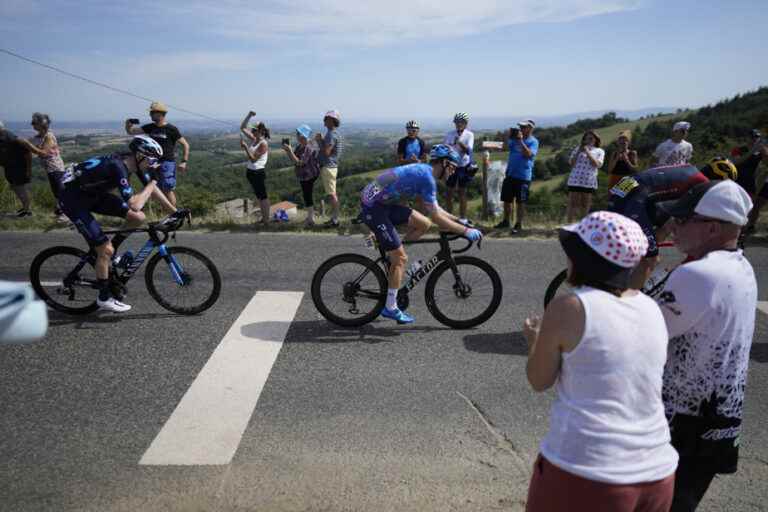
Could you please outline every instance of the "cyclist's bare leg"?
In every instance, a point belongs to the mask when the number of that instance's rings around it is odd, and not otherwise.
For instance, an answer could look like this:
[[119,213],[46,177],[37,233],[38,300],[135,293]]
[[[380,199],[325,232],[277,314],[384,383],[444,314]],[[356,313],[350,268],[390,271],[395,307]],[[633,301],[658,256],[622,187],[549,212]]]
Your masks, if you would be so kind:
[[413,210],[409,218],[405,235],[404,236],[404,240],[411,241],[417,240],[423,236],[428,230],[431,225],[431,221],[426,216],[415,210]]
[[408,257],[402,245],[396,249],[386,252],[390,263],[388,277],[388,288],[395,290],[399,289],[401,284],[405,269]]
[[107,280],[109,276],[109,268],[112,257],[114,254],[114,249],[110,241],[108,241],[98,246],[94,247],[96,254],[95,271],[97,279],[102,280]]

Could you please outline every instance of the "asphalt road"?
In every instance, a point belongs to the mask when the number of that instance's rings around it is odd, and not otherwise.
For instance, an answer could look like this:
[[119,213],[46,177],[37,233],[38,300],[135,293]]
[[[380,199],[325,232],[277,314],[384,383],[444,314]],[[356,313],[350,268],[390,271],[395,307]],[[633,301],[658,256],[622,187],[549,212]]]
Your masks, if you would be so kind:
[[[411,309],[419,323],[402,327],[381,320],[355,331],[338,328],[319,318],[308,293],[312,273],[328,256],[347,251],[366,253],[361,236],[250,234],[181,234],[175,244],[191,246],[213,258],[224,279],[219,302],[203,316],[181,317],[165,311],[148,296],[141,278],[132,280],[128,300],[135,308],[125,315],[101,314],[75,318],[52,313],[49,333],[43,341],[32,345],[0,347],[0,510],[112,511],[161,510],[313,510],[522,510],[533,460],[546,429],[552,393],[536,394],[527,385],[524,372],[526,349],[520,330],[526,314],[539,310],[544,288],[565,262],[556,242],[541,240],[488,240],[481,251],[471,253],[491,261],[503,277],[504,295],[501,308],[489,322],[471,331],[452,331],[433,320],[423,304],[423,282],[415,291]],[[258,290],[305,292],[299,308],[231,463],[217,466],[145,466],[138,463],[226,333]],[[753,348],[745,409],[745,429],[739,473],[715,479],[700,511],[762,511],[768,498],[768,346],[766,315],[758,312],[758,327]],[[32,257],[45,247],[60,244],[82,246],[80,238],[70,233],[0,233],[0,279],[25,280]],[[760,300],[768,300],[768,248],[747,249],[760,281]],[[433,246],[414,247],[411,257],[428,256]]]

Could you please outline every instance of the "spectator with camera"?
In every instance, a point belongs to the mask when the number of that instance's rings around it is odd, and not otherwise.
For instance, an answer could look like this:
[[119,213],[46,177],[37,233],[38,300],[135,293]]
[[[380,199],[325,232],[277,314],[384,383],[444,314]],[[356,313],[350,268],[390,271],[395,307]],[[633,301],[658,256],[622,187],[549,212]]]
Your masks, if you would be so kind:
[[254,126],[247,126],[250,120],[256,113],[251,110],[241,123],[241,138],[240,145],[249,159],[246,168],[246,177],[259,201],[261,213],[261,224],[268,224],[270,216],[270,205],[265,185],[266,175],[265,168],[267,164],[269,152],[268,141],[271,133],[264,123],[260,122]]
[[399,140],[397,148],[397,156],[399,165],[404,165],[412,163],[426,162],[427,152],[427,145],[425,141],[418,136],[420,128],[418,122],[414,120],[410,120],[406,124],[407,135]]
[[589,211],[591,207],[593,196],[598,187],[598,169],[603,166],[605,153],[600,147],[602,139],[593,131],[589,130],[583,134],[580,144],[572,152],[569,159],[569,163],[572,168],[567,182],[568,190],[568,199],[567,216],[568,222],[584,217]]
[[660,144],[657,147],[653,155],[653,160],[656,166],[671,166],[688,164],[691,159],[693,151],[692,144],[685,139],[691,127],[691,123],[684,121],[674,123],[671,138]]
[[178,165],[178,171],[186,172],[190,149],[189,144],[176,126],[167,122],[166,117],[169,110],[163,103],[156,101],[151,103],[149,111],[152,122],[141,126],[139,119],[128,119],[125,123],[125,130],[130,135],[147,134],[162,147],[163,154],[160,160],[161,165],[158,178],[158,186],[175,208],[177,201],[175,190],[177,182],[176,176],[177,166],[175,152],[177,143],[183,147],[183,156]]
[[630,148],[631,136],[631,132],[627,130],[619,133],[617,140],[617,149],[611,155],[608,162],[608,191],[615,186],[623,177],[632,175],[636,173],[638,169],[638,155],[636,150]]
[[445,135],[444,142],[460,155],[461,159],[459,166],[446,182],[446,209],[451,214],[453,210],[453,196],[454,190],[458,189],[460,218],[465,219],[467,215],[467,209],[466,188],[473,178],[477,167],[471,167],[474,142],[474,134],[467,129],[469,114],[460,111],[453,118],[455,129],[450,131]]
[[512,234],[518,234],[522,229],[522,223],[526,214],[525,206],[528,200],[530,186],[533,175],[534,160],[539,148],[539,142],[532,134],[535,127],[535,122],[529,119],[518,123],[516,127],[510,128],[508,144],[509,154],[505,177],[502,184],[501,199],[503,203],[504,215],[503,220],[494,227],[500,229],[510,228],[510,221],[513,203],[515,204],[516,214],[515,223],[512,229]]
[[282,142],[282,148],[293,163],[294,163],[296,175],[300,183],[307,215],[305,222],[306,227],[315,227],[314,214],[313,188],[320,172],[318,157],[319,150],[315,142],[311,140],[311,129],[307,124],[303,124],[296,128],[296,133],[298,142],[295,148],[291,148],[289,139],[285,138]]

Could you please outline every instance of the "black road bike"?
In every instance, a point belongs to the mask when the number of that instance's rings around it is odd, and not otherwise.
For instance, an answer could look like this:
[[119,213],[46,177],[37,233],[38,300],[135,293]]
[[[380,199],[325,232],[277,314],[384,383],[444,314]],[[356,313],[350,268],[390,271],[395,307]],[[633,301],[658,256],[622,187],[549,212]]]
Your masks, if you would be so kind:
[[[443,324],[453,328],[464,329],[479,325],[486,321],[496,312],[502,297],[502,283],[496,270],[484,260],[470,256],[453,256],[468,251],[474,243],[462,236],[441,232],[439,237],[403,242],[407,245],[438,243],[440,247],[439,251],[408,278],[407,282],[399,290],[397,300],[399,308],[404,312],[410,304],[409,294],[423,279],[427,278],[425,297],[427,307],[433,317]],[[360,326],[370,322],[379,316],[385,304],[387,292],[387,277],[389,262],[385,252],[379,247],[380,256],[376,260],[354,253],[340,254],[325,261],[313,275],[311,293],[316,308],[327,320],[338,325],[348,327]],[[454,251],[449,243],[460,238],[467,240],[467,246]]]
[[[148,257],[149,259],[145,273],[145,283],[150,295],[165,309],[179,314],[190,315],[201,313],[211,307],[218,299],[221,288],[221,277],[214,263],[203,254],[191,248],[165,245],[169,238],[187,221],[188,217],[169,217],[159,223],[150,223],[147,228],[124,230],[104,231],[106,235],[140,233],[148,233],[148,240],[132,261],[112,264],[109,277],[111,291],[116,298],[121,299],[127,292],[127,283]],[[98,290],[95,268],[96,254],[93,249],[87,252],[75,247],[55,246],[44,250],[35,257],[30,268],[31,283],[38,296],[52,309],[69,314],[87,314],[97,310],[96,298]]]

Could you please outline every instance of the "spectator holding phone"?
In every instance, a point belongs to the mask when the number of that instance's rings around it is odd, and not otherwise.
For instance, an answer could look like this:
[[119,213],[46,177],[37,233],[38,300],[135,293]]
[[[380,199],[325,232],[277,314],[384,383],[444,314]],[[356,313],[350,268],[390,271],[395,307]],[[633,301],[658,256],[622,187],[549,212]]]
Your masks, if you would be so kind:
[[178,165],[178,170],[184,173],[187,169],[187,163],[189,158],[190,146],[177,127],[167,122],[166,117],[169,109],[162,103],[157,101],[150,104],[149,111],[152,122],[141,127],[138,119],[127,119],[125,125],[125,130],[130,135],[147,134],[163,148],[163,155],[160,160],[161,165],[157,183],[159,187],[174,207],[178,204],[175,192],[177,182],[176,175],[177,166],[175,152],[177,142],[183,149],[183,156]]
[[623,177],[632,175],[636,173],[638,169],[638,152],[630,148],[631,132],[627,131],[623,131],[619,133],[617,140],[617,150],[612,153],[609,159],[607,172],[609,176],[608,181],[608,190],[612,189]]
[[318,157],[319,150],[316,143],[311,138],[312,130],[307,124],[303,124],[296,128],[296,134],[298,142],[295,148],[292,149],[288,139],[284,139],[282,145],[283,149],[294,164],[296,175],[300,183],[307,215],[305,222],[306,227],[315,227],[314,214],[313,189],[320,172]]
[[522,224],[526,211],[525,206],[528,200],[530,186],[533,174],[534,160],[539,148],[539,141],[532,134],[535,127],[535,121],[528,119],[517,124],[517,128],[510,128],[508,144],[509,154],[505,177],[502,184],[501,199],[503,203],[504,215],[502,222],[496,225],[495,229],[502,229],[509,228],[512,209],[512,204],[515,203],[516,213],[516,220],[511,233],[516,234],[522,230]]
[[692,156],[693,150],[692,144],[685,139],[691,127],[691,123],[684,121],[674,123],[671,138],[658,145],[653,155],[653,159],[656,166],[672,166],[688,164]]
[[427,145],[425,141],[421,139],[418,135],[420,127],[416,120],[411,120],[406,123],[407,136],[399,140],[397,149],[398,165],[404,165],[412,163],[426,162],[427,149]]
[[330,200],[332,207],[331,219],[324,224],[328,227],[339,227],[340,205],[336,190],[339,160],[343,149],[343,140],[338,131],[340,124],[340,114],[338,110],[331,110],[325,113],[323,120],[326,131],[325,137],[318,132],[315,136],[315,140],[319,147],[320,175],[323,185],[325,194]]
[[241,123],[240,130],[242,135],[240,143],[241,147],[245,152],[249,160],[246,169],[246,177],[259,201],[262,218],[261,223],[268,224],[270,216],[270,205],[265,185],[266,175],[265,168],[267,164],[269,151],[268,142],[270,131],[263,122],[249,128],[248,124],[251,118],[257,114],[250,110]]
[[572,152],[569,159],[569,163],[572,167],[567,184],[569,193],[568,197],[567,218],[569,223],[588,214],[591,207],[593,196],[598,187],[598,170],[604,163],[604,150],[600,148],[601,142],[600,138],[595,132],[590,130],[583,134],[580,144]]

